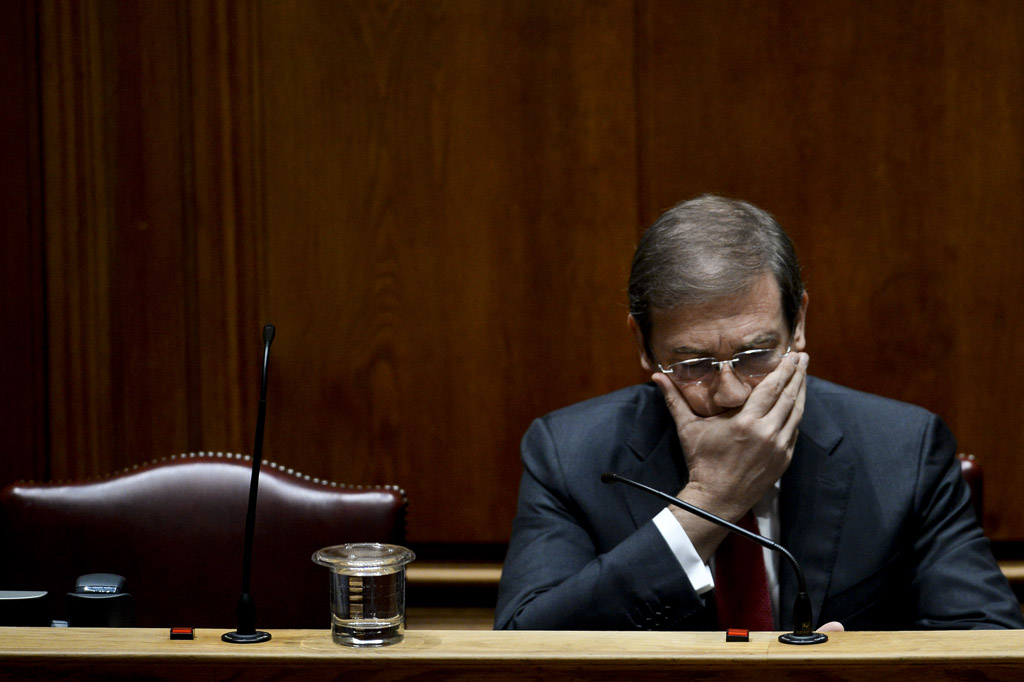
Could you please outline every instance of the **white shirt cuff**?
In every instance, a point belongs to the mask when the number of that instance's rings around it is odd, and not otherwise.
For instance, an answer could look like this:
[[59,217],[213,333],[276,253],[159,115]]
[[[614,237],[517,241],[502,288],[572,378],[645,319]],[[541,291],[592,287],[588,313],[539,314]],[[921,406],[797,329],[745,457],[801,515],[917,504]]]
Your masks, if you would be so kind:
[[689,579],[695,591],[699,594],[704,594],[714,587],[713,575],[708,567],[701,559],[681,525],[669,509],[665,508],[654,517],[653,521]]

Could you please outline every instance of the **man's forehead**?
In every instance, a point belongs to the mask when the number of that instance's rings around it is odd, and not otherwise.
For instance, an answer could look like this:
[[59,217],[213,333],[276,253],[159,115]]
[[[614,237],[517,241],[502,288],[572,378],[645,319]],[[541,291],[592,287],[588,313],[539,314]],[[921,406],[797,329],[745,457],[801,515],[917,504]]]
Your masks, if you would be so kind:
[[738,294],[719,297],[706,302],[682,306],[670,309],[652,308],[650,316],[652,337],[664,348],[701,350],[716,349],[726,346],[772,342],[785,333],[786,323],[782,310],[780,290],[773,277],[767,275],[754,281],[750,287]]
[[720,333],[699,338],[695,337],[681,340],[668,339],[665,344],[670,355],[706,355],[731,354],[748,350],[774,346],[780,343],[783,335],[777,330],[765,330],[746,335]]

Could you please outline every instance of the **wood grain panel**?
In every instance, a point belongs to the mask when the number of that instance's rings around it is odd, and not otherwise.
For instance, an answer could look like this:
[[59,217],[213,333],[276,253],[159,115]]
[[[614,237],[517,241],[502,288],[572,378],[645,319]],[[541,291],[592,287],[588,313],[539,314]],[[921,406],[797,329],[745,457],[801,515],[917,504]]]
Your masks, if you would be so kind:
[[183,65],[178,57],[179,14],[173,3],[44,3],[40,7],[42,70],[42,111],[49,324],[52,472],[57,478],[98,473],[167,453],[167,448],[186,440],[185,360],[179,331],[184,325],[182,219],[181,92],[179,86]]
[[44,278],[39,148],[38,64],[36,58],[36,17],[33,3],[26,0],[7,0],[1,5],[0,39],[0,88],[0,131],[0,208],[0,318],[5,326],[0,338],[0,373],[3,389],[0,393],[0,422],[3,428],[6,473],[12,477],[39,478],[47,476],[46,396]]
[[279,326],[272,361],[266,456],[313,475],[353,483],[395,483],[406,488],[412,502],[411,541],[505,541],[511,521],[519,472],[518,441],[529,420],[550,409],[629,383],[637,376],[621,290],[636,229],[632,5],[583,3],[138,3],[92,2],[49,6],[41,14],[44,147],[51,367],[54,476],[61,477],[98,473],[181,450],[248,449],[258,386],[259,330],[265,320]]
[[261,324],[257,324],[259,256],[252,140],[259,135],[250,115],[254,88],[245,71],[251,66],[250,18],[245,5],[230,8],[227,3],[91,3],[50,4],[41,9],[43,106],[47,255],[49,291],[51,422],[53,474],[56,478],[96,474],[186,450],[250,450],[258,385]]
[[415,679],[420,682],[470,680],[482,682],[549,679],[594,682],[642,679],[662,682],[694,678],[707,681],[764,682],[825,679],[836,682],[900,682],[907,679],[926,679],[941,682],[968,680],[1016,681],[1023,661],[1020,630],[830,633],[828,642],[818,646],[792,646],[777,641],[778,633],[752,632],[747,643],[727,642],[722,632],[592,632],[407,630],[402,643],[369,651],[334,644],[328,630],[270,630],[271,640],[257,647],[234,647],[220,640],[224,630],[196,628],[193,642],[171,641],[164,628],[6,628],[0,631],[0,661],[9,680],[34,680],[76,676],[92,679],[143,678],[149,680],[337,680],[339,676],[387,681]]
[[1024,510],[1011,501],[1024,481],[1017,451],[1024,429],[1019,418],[1024,370],[1005,358],[1022,332],[1023,310],[1015,295],[1024,284],[1020,263],[1024,250],[1024,134],[1020,115],[1024,107],[1024,6],[1016,2],[869,3],[691,2],[681,12],[677,3],[644,2],[640,54],[644,206],[648,217],[679,199],[707,191],[746,198],[775,213],[794,237],[804,263],[811,299],[808,328],[813,373],[848,385],[923,405],[946,417],[964,447],[982,460],[986,470],[987,530],[998,539],[1020,538],[1024,532]]
[[1024,82],[1024,5],[1008,0],[838,3],[474,0],[383,2],[296,0],[133,3],[92,0],[20,5],[38,24],[38,145],[12,147],[30,173],[38,168],[42,215],[33,219],[29,202],[4,207],[24,230],[3,237],[36,261],[9,276],[30,299],[45,275],[45,304],[3,303],[48,333],[45,374],[39,367],[40,338],[16,347],[38,414],[49,392],[48,453],[19,456],[22,470],[62,477],[99,473],[179,451],[251,448],[263,322],[278,326],[271,362],[266,457],[315,476],[351,483],[397,483],[409,492],[412,542],[502,542],[507,539],[519,476],[518,441],[532,417],[641,379],[625,322],[628,261],[639,230],[675,201],[709,190],[747,198],[776,213],[798,242],[810,288],[809,338],[817,375],[924,405],[942,414],[986,469],[987,528],[996,539],[1024,539],[1024,514],[1015,502],[1024,471],[1016,462],[1022,384],[1011,350],[1024,318],[1013,294],[1024,284],[1018,263],[1024,255]]
[[96,61],[86,58],[99,55],[99,18],[96,4],[53,4],[40,5],[40,38],[44,175],[47,293],[49,336],[50,420],[52,472],[56,478],[87,473],[109,464],[106,458],[115,454],[110,445],[115,441],[112,414],[111,356],[108,334],[110,323],[109,243],[113,209],[103,168],[110,161],[102,132],[103,79]]
[[518,441],[533,416],[633,380],[635,359],[625,327],[622,291],[635,229],[631,6],[625,4],[518,2],[349,3],[332,4],[267,3],[262,18],[261,88],[264,126],[270,309],[282,332],[277,375],[283,396],[272,418],[274,456],[291,462],[297,456],[338,481],[398,481],[410,492],[410,536],[419,541],[505,541],[511,522],[519,473]]
[[[196,426],[189,434],[195,448],[252,450],[256,408],[259,397],[263,324],[274,321],[260,316],[267,306],[262,285],[266,268],[261,203],[259,141],[262,137],[257,108],[257,83],[253,72],[256,56],[254,3],[190,2],[188,6],[188,22],[182,43],[190,64],[187,124],[194,175],[188,178],[192,208],[188,265],[192,303],[187,340],[190,373],[190,418]],[[301,458],[282,460],[300,470],[306,462]],[[268,400],[278,402],[282,397],[276,390]],[[277,373],[276,361],[272,361],[271,377]]]

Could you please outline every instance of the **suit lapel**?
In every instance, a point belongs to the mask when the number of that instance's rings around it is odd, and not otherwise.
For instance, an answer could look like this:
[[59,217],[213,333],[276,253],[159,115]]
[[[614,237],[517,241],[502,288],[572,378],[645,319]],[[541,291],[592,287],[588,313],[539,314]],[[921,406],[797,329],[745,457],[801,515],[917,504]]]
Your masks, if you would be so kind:
[[[640,401],[634,420],[631,434],[627,444],[637,459],[621,471],[622,475],[675,496],[685,483],[685,470],[673,420],[659,392],[656,390],[646,394],[645,399]],[[635,525],[639,527],[653,518],[666,504],[651,494],[623,486],[624,495]]]
[[[783,478],[780,504],[781,544],[792,552],[804,571],[815,619],[820,615],[824,597],[829,587],[848,506],[854,466],[837,449],[842,439],[842,432],[832,418],[811,395],[810,382],[807,405],[791,464]],[[791,627],[793,603],[797,589],[794,572],[787,566],[780,566],[780,621],[783,629]]]

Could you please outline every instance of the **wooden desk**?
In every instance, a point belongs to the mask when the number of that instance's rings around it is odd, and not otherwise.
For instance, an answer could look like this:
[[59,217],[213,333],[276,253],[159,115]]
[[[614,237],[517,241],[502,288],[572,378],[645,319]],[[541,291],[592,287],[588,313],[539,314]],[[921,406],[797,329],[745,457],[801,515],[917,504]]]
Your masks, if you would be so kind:
[[326,630],[272,631],[273,639],[265,644],[234,645],[221,642],[222,630],[198,630],[195,641],[170,641],[165,629],[100,629],[0,628],[0,679],[49,679],[258,680],[281,679],[464,680],[661,680],[697,677],[703,680],[844,680],[862,682],[983,679],[1015,681],[1024,679],[1024,631],[876,633],[872,632],[832,633],[827,644],[803,647],[780,644],[773,633],[754,633],[749,643],[726,643],[722,632],[679,633],[657,632],[559,632],[408,631],[405,642],[381,649],[359,650],[335,645]]
[[1000,568],[1012,586],[1020,586],[1024,581],[1024,561],[1018,560],[1005,560],[999,562]]
[[490,586],[496,589],[501,577],[502,567],[502,562],[461,562],[421,561],[417,560],[407,566],[407,580],[410,585],[421,584],[439,586],[458,586],[475,585]]

